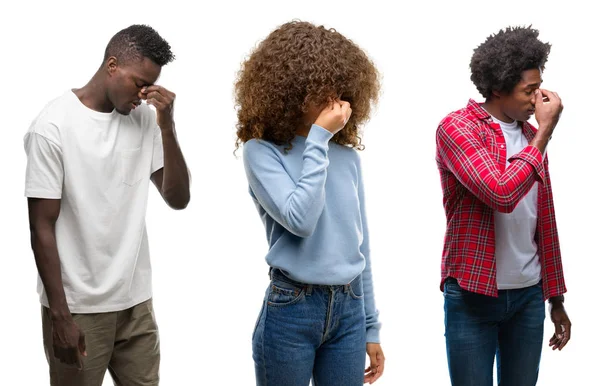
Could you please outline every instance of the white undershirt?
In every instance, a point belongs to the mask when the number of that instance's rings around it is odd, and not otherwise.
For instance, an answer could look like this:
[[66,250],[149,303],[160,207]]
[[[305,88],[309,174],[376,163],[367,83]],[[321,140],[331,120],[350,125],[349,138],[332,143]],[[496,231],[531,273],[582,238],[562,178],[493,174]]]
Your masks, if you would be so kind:
[[[495,233],[497,276],[498,289],[512,289],[528,287],[540,281],[541,267],[538,254],[538,247],[535,241],[535,235],[537,227],[537,219],[538,183],[536,182],[528,193],[511,213],[505,213],[495,212]],[[508,159],[525,148],[528,142],[522,131],[521,125],[516,121],[509,123],[502,122],[492,117],[493,121],[500,125],[505,138],[507,154],[506,153],[507,167],[509,164]]]

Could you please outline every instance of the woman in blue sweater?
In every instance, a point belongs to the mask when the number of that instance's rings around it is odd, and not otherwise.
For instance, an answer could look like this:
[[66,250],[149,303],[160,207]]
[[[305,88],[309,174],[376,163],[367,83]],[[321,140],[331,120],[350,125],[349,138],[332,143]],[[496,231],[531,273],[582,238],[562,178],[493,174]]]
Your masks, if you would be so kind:
[[[376,381],[383,373],[384,357],[379,338],[380,324],[374,298],[363,182],[360,160],[357,150],[362,150],[358,128],[368,119],[372,104],[376,103],[379,90],[378,73],[372,62],[359,47],[336,31],[304,22],[292,22],[280,26],[263,41],[243,64],[235,87],[238,112],[237,146],[243,145],[243,159],[251,196],[265,225],[269,249],[266,256],[271,278],[253,335],[253,352],[257,386],[307,386],[312,378],[315,385],[338,386],[356,386]],[[365,371],[365,348],[371,362]]]

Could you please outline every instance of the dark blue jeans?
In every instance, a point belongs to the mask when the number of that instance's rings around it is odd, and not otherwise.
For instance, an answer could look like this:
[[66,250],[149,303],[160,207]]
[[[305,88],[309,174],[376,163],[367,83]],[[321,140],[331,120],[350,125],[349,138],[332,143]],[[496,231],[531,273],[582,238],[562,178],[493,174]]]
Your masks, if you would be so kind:
[[444,285],[445,311],[445,332],[448,363],[452,386],[492,386],[494,357],[497,359],[497,376],[499,386],[534,386],[537,381],[543,341],[545,310],[541,284],[521,289],[507,290],[500,290],[498,298],[477,294],[463,290],[454,279],[450,277]]
[[296,282],[288,278],[276,269],[271,274],[271,282],[267,290],[253,336],[253,357],[255,364],[256,384],[260,386],[308,386],[312,377],[314,386],[363,386],[366,352],[366,325],[361,276],[348,285],[327,286],[309,285]]

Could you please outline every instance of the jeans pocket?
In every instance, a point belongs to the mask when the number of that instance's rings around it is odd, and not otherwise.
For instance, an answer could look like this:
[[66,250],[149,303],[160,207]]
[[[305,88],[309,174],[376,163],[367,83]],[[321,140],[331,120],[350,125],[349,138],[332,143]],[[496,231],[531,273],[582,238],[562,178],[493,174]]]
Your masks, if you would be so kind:
[[349,284],[349,293],[352,298],[356,300],[360,300],[364,298],[364,294],[362,282],[362,277],[360,276],[356,278]]
[[463,297],[465,293],[465,290],[461,288],[459,284],[454,280],[449,280],[444,283],[444,296],[448,298],[453,298],[458,299]]
[[263,314],[264,312],[265,305],[263,301],[263,303],[257,319],[255,323],[255,326],[252,335],[252,340],[254,340],[254,338]]
[[130,186],[134,186],[139,183],[142,179],[141,156],[141,147],[136,149],[125,149],[120,152],[121,175],[121,179],[124,184]]
[[270,283],[269,291],[267,299],[267,305],[272,306],[279,307],[294,304],[301,300],[304,295],[304,288],[290,283],[274,279]]

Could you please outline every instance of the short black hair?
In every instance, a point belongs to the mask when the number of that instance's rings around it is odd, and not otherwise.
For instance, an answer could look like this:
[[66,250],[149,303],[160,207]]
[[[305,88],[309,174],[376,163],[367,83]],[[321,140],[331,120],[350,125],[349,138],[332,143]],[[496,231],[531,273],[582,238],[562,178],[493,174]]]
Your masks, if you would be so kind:
[[145,56],[161,67],[174,60],[174,55],[168,42],[161,37],[152,27],[145,25],[140,25],[136,24],[128,27],[116,33],[111,39],[107,45],[104,56],[104,61],[113,56],[122,62],[127,62],[133,60],[138,60]]
[[470,63],[471,73],[471,79],[482,96],[487,99],[491,97],[492,91],[511,92],[521,79],[521,72],[528,70],[538,68],[543,71],[551,48],[551,44],[542,42],[538,39],[539,31],[530,27],[509,27],[489,36],[485,41],[475,49]]

